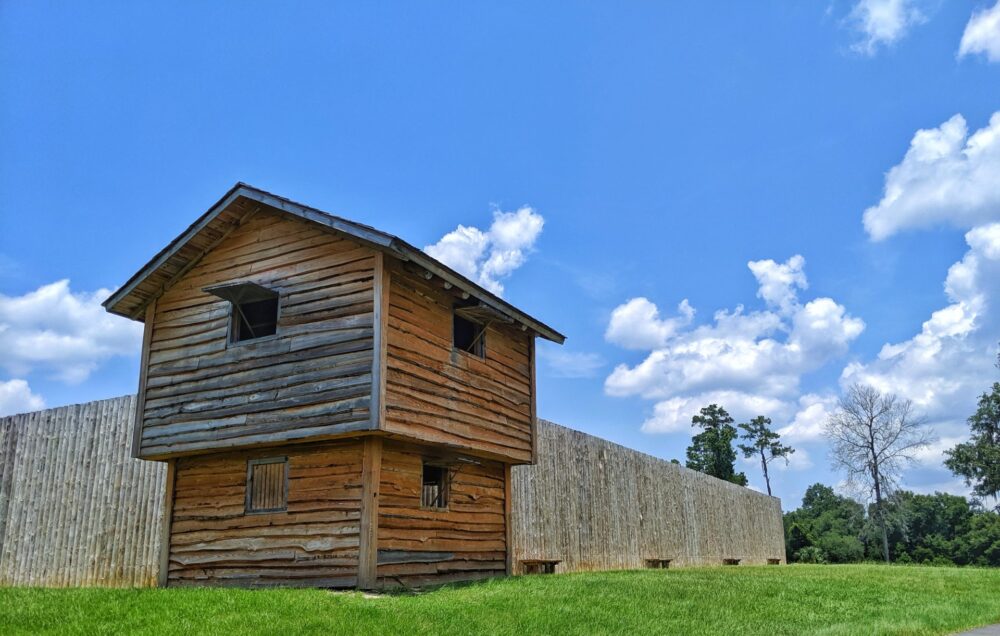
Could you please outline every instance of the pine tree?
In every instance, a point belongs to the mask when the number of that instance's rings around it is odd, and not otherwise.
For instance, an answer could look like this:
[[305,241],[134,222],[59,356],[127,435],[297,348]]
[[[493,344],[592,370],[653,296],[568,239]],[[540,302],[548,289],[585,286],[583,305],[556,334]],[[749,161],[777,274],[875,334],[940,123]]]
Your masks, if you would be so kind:
[[692,425],[704,430],[692,437],[692,443],[687,450],[687,467],[742,486],[747,484],[746,476],[742,473],[735,473],[736,452],[732,445],[737,436],[737,430],[732,425],[733,419],[722,407],[712,404],[701,409],[699,414],[692,417]]
[[745,432],[740,437],[749,444],[740,444],[739,447],[745,458],[759,456],[767,489],[768,495],[772,494],[771,485],[769,479],[768,465],[774,458],[784,458],[787,464],[789,455],[795,452],[793,448],[780,444],[780,435],[770,429],[771,420],[763,416],[757,416],[748,423],[742,423],[737,426]]

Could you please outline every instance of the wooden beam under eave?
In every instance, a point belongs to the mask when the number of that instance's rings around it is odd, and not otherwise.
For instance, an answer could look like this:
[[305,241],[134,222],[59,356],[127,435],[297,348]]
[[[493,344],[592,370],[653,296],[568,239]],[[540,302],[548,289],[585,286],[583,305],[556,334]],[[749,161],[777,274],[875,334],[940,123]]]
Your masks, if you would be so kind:
[[132,434],[131,456],[139,459],[141,448],[142,428],[144,415],[148,365],[155,312],[157,302],[154,298],[146,307],[145,314],[143,339],[141,349],[140,371]]
[[375,252],[373,287],[373,348],[371,396],[370,410],[372,431],[385,429],[386,413],[386,384],[388,324],[390,285],[390,272],[386,262],[386,256],[380,252]]
[[358,573],[357,581],[359,589],[374,589],[377,584],[378,520],[379,497],[382,457],[382,436],[372,436],[364,437],[362,473],[362,488]]
[[182,267],[159,286],[157,291],[153,293],[151,302],[155,302],[165,292],[201,262],[206,255],[225,240],[236,230],[247,222],[249,218],[260,210],[261,206],[257,205],[234,220],[226,223],[223,230],[218,230],[219,236],[212,240],[202,249],[197,251],[196,255],[188,259]]
[[536,464],[538,456],[538,437],[536,389],[536,338],[534,334],[530,334],[529,358],[530,374],[530,410],[531,432],[531,464]]

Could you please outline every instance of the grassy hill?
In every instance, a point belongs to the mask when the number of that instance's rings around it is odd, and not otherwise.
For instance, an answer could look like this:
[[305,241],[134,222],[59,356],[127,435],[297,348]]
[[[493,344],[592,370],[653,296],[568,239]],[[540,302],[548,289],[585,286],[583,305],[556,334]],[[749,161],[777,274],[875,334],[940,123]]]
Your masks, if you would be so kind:
[[111,590],[95,589],[51,590],[14,588],[0,589],[0,633],[74,633],[221,634],[225,633],[332,634],[589,634],[681,633],[688,634],[946,634],[984,624],[1000,622],[1000,570],[862,565],[838,566],[777,566],[592,573],[522,577],[451,586],[415,593],[368,595],[310,590],[251,590],[187,589]]

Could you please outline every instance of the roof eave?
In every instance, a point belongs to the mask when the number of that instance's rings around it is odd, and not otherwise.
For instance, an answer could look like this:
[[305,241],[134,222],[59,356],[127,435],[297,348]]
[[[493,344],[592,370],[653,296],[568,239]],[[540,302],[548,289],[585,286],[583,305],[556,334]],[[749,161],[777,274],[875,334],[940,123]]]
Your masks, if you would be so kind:
[[396,238],[393,242],[395,249],[399,256],[419,266],[445,281],[475,297],[495,310],[510,317],[542,337],[558,344],[564,344],[565,336],[542,322],[519,310],[515,307],[457,272],[401,239]]

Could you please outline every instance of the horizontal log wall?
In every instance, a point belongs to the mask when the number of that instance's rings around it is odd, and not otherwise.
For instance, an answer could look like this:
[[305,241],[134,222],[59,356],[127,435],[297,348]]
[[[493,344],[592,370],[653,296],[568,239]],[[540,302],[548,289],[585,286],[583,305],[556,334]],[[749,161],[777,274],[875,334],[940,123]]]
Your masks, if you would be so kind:
[[135,406],[134,395],[0,418],[0,585],[129,587],[154,585],[158,576],[159,522],[162,513],[166,465],[131,458],[131,424]]
[[[373,295],[374,251],[276,211],[261,210],[232,232],[156,300],[146,374],[140,456],[158,458],[237,446],[268,444],[349,433],[371,427],[370,406],[373,351]],[[280,293],[277,335],[256,341],[229,344],[231,304],[201,290],[208,286],[250,280]]]
[[[362,457],[360,441],[309,444],[177,459],[169,561],[168,585],[343,587],[356,586],[359,543]],[[287,512],[245,513],[248,460],[278,456],[288,457]]]
[[556,572],[570,571],[644,568],[648,559],[670,559],[673,566],[722,565],[724,559],[739,559],[741,564],[763,564],[774,558],[784,562],[784,541],[780,500],[550,422],[538,421],[538,464],[512,468],[512,556],[515,574],[523,571],[521,560],[560,560]]
[[412,438],[479,452],[515,462],[530,462],[532,455],[531,424],[531,335],[503,324],[491,324],[485,335],[485,358],[453,350],[452,339],[454,296],[397,265],[392,265],[388,314],[385,430]]
[[380,584],[388,586],[415,586],[501,575],[505,573],[504,468],[500,463],[485,461],[480,465],[465,463],[452,464],[449,469],[451,476],[447,510],[421,508],[422,468],[425,455],[433,457],[434,448],[388,442],[383,447],[378,520],[378,561],[377,572]]

